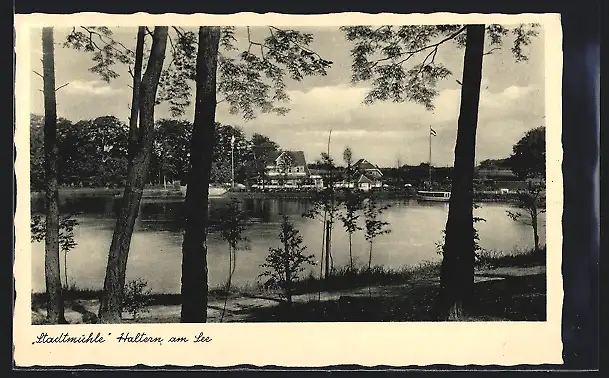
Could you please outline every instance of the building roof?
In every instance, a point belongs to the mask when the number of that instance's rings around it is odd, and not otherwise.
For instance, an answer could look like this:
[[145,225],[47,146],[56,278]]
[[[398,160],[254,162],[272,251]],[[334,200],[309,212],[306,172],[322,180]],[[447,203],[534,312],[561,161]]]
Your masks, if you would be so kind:
[[361,174],[358,180],[357,179],[357,183],[367,183],[372,184],[375,182],[374,178],[373,178],[366,174]]
[[304,166],[304,172],[308,175],[311,173],[307,165],[304,153],[303,151],[290,151],[286,150],[284,151],[274,151],[270,153],[267,157],[267,166],[275,166],[277,158],[284,153],[290,154],[294,162],[294,166]]
[[375,176],[379,176],[377,177],[380,178],[383,176],[381,169],[377,166],[371,163],[365,159],[359,159],[353,166],[356,170],[361,171],[375,172]]
[[276,159],[283,153],[287,153],[291,155],[294,161],[296,166],[307,166],[305,156],[303,151],[274,151],[274,152],[269,153],[267,162],[270,163],[275,163]]
[[379,169],[378,167],[370,163],[370,162],[365,159],[359,159],[353,166],[357,168],[357,169],[364,170]]

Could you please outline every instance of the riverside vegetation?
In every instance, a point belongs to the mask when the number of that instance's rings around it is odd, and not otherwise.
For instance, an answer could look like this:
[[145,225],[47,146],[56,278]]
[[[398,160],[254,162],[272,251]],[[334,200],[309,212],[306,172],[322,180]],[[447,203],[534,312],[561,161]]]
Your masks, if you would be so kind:
[[[47,321],[54,324],[68,321],[63,311],[69,290],[63,291],[60,272],[58,187],[65,175],[66,161],[61,160],[55,92],[60,89],[55,86],[55,46],[59,45],[92,54],[93,65],[89,70],[108,82],[119,76],[117,65],[127,65],[133,80],[129,124],[123,151],[108,149],[106,143],[94,144],[103,154],[92,153],[103,161],[120,163],[120,167],[104,170],[101,175],[124,171],[124,194],[109,250],[101,302],[97,304],[99,321],[106,323],[120,322],[125,305],[125,277],[131,239],[143,189],[150,171],[153,153],[158,144],[153,108],[160,103],[168,103],[172,112],[179,115],[191,102],[192,86],[196,87],[195,107],[187,169],[182,172],[188,183],[185,205],[187,214],[182,247],[182,281],[179,322],[202,323],[207,321],[209,290],[208,286],[206,241],[209,222],[207,193],[216,159],[213,148],[216,131],[216,104],[226,100],[232,112],[241,114],[246,120],[254,118],[258,111],[284,114],[289,110],[277,103],[289,100],[283,77],[298,81],[310,75],[324,76],[333,63],[324,59],[308,47],[313,40],[312,34],[269,26],[267,36],[252,37],[247,26],[246,50],[238,46],[235,27],[199,27],[196,33],[179,27],[156,26],[151,30],[145,26],[138,26],[135,51],[116,41],[111,28],[76,26],[63,43],[55,44],[53,28],[45,27],[42,31],[44,98],[43,160],[44,176],[43,185],[46,199],[45,260]],[[538,25],[518,25],[509,29],[500,25],[415,25],[370,27],[364,26],[347,26],[339,28],[352,45],[353,81],[373,81],[365,102],[393,100],[397,102],[414,101],[431,110],[437,93],[437,83],[451,75],[451,71],[435,60],[439,47],[451,43],[465,50],[454,164],[451,180],[451,195],[441,271],[439,314],[434,319],[462,320],[477,309],[471,299],[484,300],[474,276],[474,249],[472,209],[476,134],[483,57],[502,44],[507,35],[514,36],[511,51],[517,61],[527,61],[523,49],[537,33],[535,29]],[[323,282],[334,274],[331,239],[334,224],[333,209],[339,203],[330,189],[328,194],[332,201],[324,210],[324,234],[326,245]],[[372,303],[346,295],[338,299],[350,309],[346,314],[367,314],[376,320],[375,314],[393,314]],[[374,295],[371,286],[367,301],[381,300],[392,306],[401,302],[395,298],[414,298],[404,294],[394,297],[388,293]],[[304,316],[308,311],[293,311],[301,302],[282,307],[285,314]],[[514,298],[533,298],[525,293],[518,296],[492,294],[494,298],[521,303]],[[328,321],[336,317],[321,299],[320,291],[317,298]],[[415,55],[426,57],[413,68],[401,65]],[[403,307],[392,316],[402,319],[416,306]],[[545,166],[534,166],[534,173],[545,175]],[[484,54],[486,36],[493,49]],[[138,298],[142,297],[143,285],[136,285]],[[252,319],[277,319],[277,316],[260,316]],[[164,65],[166,55],[176,64]],[[365,274],[372,275],[373,267],[369,264]],[[507,278],[482,282],[508,282]],[[72,161],[81,165],[81,157]],[[357,271],[350,266],[350,275]],[[88,176],[77,174],[79,180]],[[118,154],[107,160],[108,154]],[[165,178],[160,168],[158,176]],[[152,43],[144,48],[147,39]],[[511,283],[508,288],[520,287]],[[165,52],[171,46],[171,55]]]
[[[244,287],[232,285],[239,253],[249,248],[249,241],[243,234],[247,227],[247,220],[236,198],[229,202],[215,230],[227,244],[229,267],[225,285],[209,289],[211,311],[218,300],[218,317],[211,316],[210,321],[303,321],[430,320],[434,318],[433,305],[440,274],[440,263],[430,262],[394,269],[373,265],[373,247],[375,239],[391,231],[389,222],[383,221],[382,214],[388,207],[377,205],[374,193],[366,196],[349,188],[339,197],[328,179],[327,187],[316,197],[313,208],[301,216],[321,220],[322,258],[319,275],[301,276],[304,266],[317,264],[312,255],[305,253],[307,247],[289,217],[284,215],[278,231],[279,248],[270,247],[268,256],[262,267],[264,271],[260,278],[269,278]],[[474,228],[474,249],[476,260],[476,290],[481,290],[482,296],[470,316],[488,320],[543,320],[545,316],[545,246],[540,245],[537,227],[537,215],[545,211],[545,202],[541,200],[541,186],[531,186],[530,191],[519,193],[519,205],[525,212],[508,211],[507,215],[514,220],[524,221],[525,213],[529,215],[528,223],[533,229],[534,248],[529,251],[516,251],[506,254],[480,248],[478,231]],[[122,322],[179,321],[177,314],[171,312],[172,306],[180,306],[180,295],[151,293],[144,278],[137,278],[126,283],[121,306]],[[79,223],[70,215],[61,217],[59,224],[59,240],[64,259],[64,299],[67,310],[82,314],[72,319],[77,322],[98,322],[97,314],[82,303],[94,303],[102,292],[93,290],[81,290],[68,279],[67,254],[77,245],[73,230]],[[369,248],[368,262],[356,264],[351,253],[351,241],[347,251],[333,251],[331,234],[336,225],[341,225],[350,241],[355,233],[363,232]],[[32,241],[42,241],[46,232],[42,216],[32,216]],[[34,322],[45,322],[41,310],[48,298],[45,294],[33,294]],[[348,265],[342,267],[334,267],[332,253],[349,253]],[[443,254],[445,245],[443,240],[436,243],[437,253]],[[482,218],[474,217],[474,223],[486,221]],[[473,209],[480,207],[474,203]],[[164,312],[165,318],[158,316]]]
[[[236,200],[227,203],[227,212],[217,227],[227,244],[230,264],[226,284],[210,289],[210,322],[253,321],[384,321],[431,320],[434,315],[432,310],[439,281],[440,262],[430,262],[394,269],[373,265],[371,259],[363,263],[349,259],[348,265],[337,268],[331,265],[328,274],[317,275],[313,270],[306,276],[299,275],[303,266],[317,264],[307,253],[297,230],[286,215],[277,230],[279,248],[271,247],[260,280],[244,286],[231,285],[239,252],[248,248],[248,240],[241,235],[247,226]],[[545,270],[546,252],[545,247],[528,251],[514,251],[508,254],[481,249],[477,243],[477,255],[476,264],[476,289],[483,295],[471,316],[485,320],[543,320],[545,316]],[[176,294],[158,294],[147,291],[145,279],[137,279],[127,283],[123,304],[123,322],[177,322],[180,296]],[[339,204],[351,212],[352,223],[343,224],[345,232],[372,232],[390,226],[379,218],[384,208],[368,203],[369,199],[360,198],[359,203],[351,198]],[[64,288],[66,308],[80,314],[72,318],[74,322],[98,322],[94,309],[101,291],[79,289],[73,284]],[[39,314],[46,300],[45,294],[33,294],[33,312]],[[36,315],[35,322],[44,322],[42,315]],[[437,250],[441,254],[442,242],[437,242]],[[379,229],[372,226],[378,222]],[[368,241],[373,242],[376,235]]]
[[[291,291],[293,303],[287,307],[281,288],[259,282],[244,286],[232,286],[229,293],[224,286],[210,289],[210,322],[235,321],[263,322],[272,321],[434,321],[433,307],[439,283],[440,262],[429,262],[413,266],[405,266],[399,269],[388,269],[382,266],[374,266],[369,270],[365,265],[352,269],[348,267],[337,269],[326,279],[310,274],[294,282]],[[478,300],[471,315],[474,320],[496,321],[543,321],[546,317],[546,276],[545,271],[546,247],[536,250],[517,250],[507,254],[494,251],[481,251],[476,264],[476,292]],[[179,294],[144,293],[134,296],[129,301],[140,304],[135,316],[125,309],[124,322],[179,322]],[[82,290],[73,285],[63,292],[67,308],[73,311],[73,323],[94,323],[98,321],[94,311],[100,294],[100,290]],[[45,320],[40,311],[46,304],[46,295],[42,293],[32,295],[33,323],[44,324]],[[228,311],[222,307],[224,302],[228,303]],[[227,312],[223,319],[222,312]]]

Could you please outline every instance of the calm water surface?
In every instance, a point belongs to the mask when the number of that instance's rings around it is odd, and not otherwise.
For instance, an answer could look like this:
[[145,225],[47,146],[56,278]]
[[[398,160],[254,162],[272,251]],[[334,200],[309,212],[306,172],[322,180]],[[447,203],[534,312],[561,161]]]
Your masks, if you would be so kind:
[[[155,293],[179,293],[181,273],[181,249],[183,226],[182,201],[143,201],[132,239],[126,279],[144,278]],[[447,204],[422,204],[414,200],[390,200],[391,207],[381,217],[390,223],[391,233],[380,236],[374,241],[373,264],[394,268],[440,259],[434,244],[441,240],[448,210]],[[256,282],[269,247],[279,247],[278,237],[282,213],[289,215],[301,234],[308,251],[319,260],[322,240],[322,222],[300,216],[312,205],[306,199],[242,199],[241,205],[249,219],[245,233],[250,241],[250,249],[237,251],[236,271],[233,281],[237,286]],[[80,288],[98,289],[103,286],[107,256],[115,221],[114,216],[116,204],[113,198],[73,198],[62,200],[60,207],[61,214],[74,213],[79,222],[75,230],[75,238],[78,246],[69,252],[67,260],[69,280]],[[488,203],[475,210],[475,215],[487,220],[477,224],[481,246],[487,250],[509,251],[533,247],[531,227],[512,221],[505,213],[512,206],[505,204]],[[211,287],[218,287],[226,280],[228,269],[228,248],[215,231],[208,235],[209,282]],[[33,292],[45,291],[44,272],[44,243],[32,243],[32,268]],[[340,267],[348,264],[348,236],[338,221],[332,235],[334,266]],[[353,236],[353,252],[356,262],[367,265],[368,247],[361,232]],[[210,218],[215,221],[231,199],[225,198],[211,198]],[[540,238],[545,241],[545,217],[540,220]],[[42,210],[40,201],[32,201],[33,212]]]

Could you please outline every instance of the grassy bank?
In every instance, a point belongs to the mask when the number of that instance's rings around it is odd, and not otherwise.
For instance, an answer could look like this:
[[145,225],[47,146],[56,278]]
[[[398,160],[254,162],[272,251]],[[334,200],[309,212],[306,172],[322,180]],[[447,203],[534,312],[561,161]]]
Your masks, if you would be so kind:
[[534,249],[526,250],[517,250],[510,253],[499,253],[496,251],[490,251],[486,250],[481,252],[478,261],[478,269],[487,269],[511,267],[518,267],[522,268],[534,266],[546,266],[546,246],[544,246],[536,251]]
[[[277,289],[259,284],[231,288],[230,294],[222,287],[212,288],[209,293],[209,308],[218,314],[226,300],[229,304],[228,321],[248,321],[255,322],[278,321],[391,321],[434,320],[432,308],[438,291],[440,262],[429,262],[398,269],[389,269],[377,266],[370,270],[359,268],[352,271],[345,268],[337,270],[324,280],[312,275],[297,282],[294,288],[294,304],[290,310],[281,305],[283,301]],[[471,315],[478,320],[544,320],[546,287],[545,272],[546,253],[545,248],[539,251],[516,252],[509,254],[483,253],[478,260],[476,271],[476,304],[471,307]],[[146,318],[145,322],[179,322],[180,294],[150,294],[145,299],[152,315]],[[82,322],[95,322],[100,291],[72,288],[64,292],[66,307],[82,314]],[[46,293],[32,294],[32,311],[39,313],[46,307]],[[157,312],[171,312],[161,319]],[[210,321],[215,321],[212,315]]]

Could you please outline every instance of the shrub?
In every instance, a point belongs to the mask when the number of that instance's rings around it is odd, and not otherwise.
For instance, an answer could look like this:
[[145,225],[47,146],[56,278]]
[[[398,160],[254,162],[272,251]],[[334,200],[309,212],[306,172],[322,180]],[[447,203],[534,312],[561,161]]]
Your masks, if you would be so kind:
[[151,297],[150,299],[151,290],[146,288],[148,287],[147,281],[139,277],[138,279],[129,281],[125,286],[122,304],[122,310],[127,312],[135,319],[143,312],[147,311],[146,307],[151,303]]
[[260,274],[261,278],[265,276],[270,278],[265,285],[275,284],[282,289],[288,305],[292,303],[293,284],[299,279],[299,274],[303,271],[306,264],[315,265],[314,256],[304,254],[306,247],[302,245],[302,238],[299,234],[298,230],[294,228],[288,217],[284,215],[279,236],[282,247],[278,248],[269,248],[270,252],[265,261],[261,266],[265,270]]

